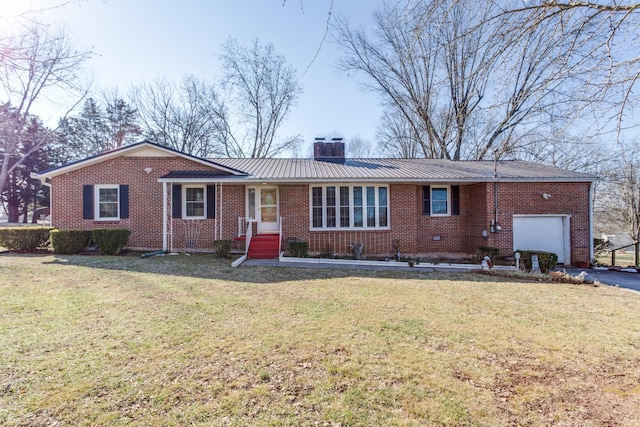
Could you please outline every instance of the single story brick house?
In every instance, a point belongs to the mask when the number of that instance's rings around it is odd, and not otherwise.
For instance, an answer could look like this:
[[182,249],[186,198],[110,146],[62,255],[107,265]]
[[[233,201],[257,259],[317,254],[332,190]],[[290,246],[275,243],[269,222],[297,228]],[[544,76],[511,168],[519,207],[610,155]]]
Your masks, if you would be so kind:
[[132,249],[179,251],[195,246],[202,251],[212,251],[216,239],[240,240],[248,237],[256,246],[261,237],[271,237],[277,246],[268,254],[249,249],[249,257],[276,256],[285,241],[308,241],[310,253],[329,252],[348,255],[352,242],[363,243],[363,255],[392,255],[396,247],[406,255],[453,254],[474,254],[480,246],[498,247],[502,254],[509,254],[515,249],[545,250],[557,253],[561,263],[574,264],[588,263],[592,257],[592,206],[593,176],[529,162],[515,161],[451,161],[439,159],[346,159],[342,139],[315,140],[313,159],[258,159],[236,158],[202,159],[145,141],[42,172],[34,176],[51,186],[51,224],[60,229],[126,228],[131,230],[129,245]]

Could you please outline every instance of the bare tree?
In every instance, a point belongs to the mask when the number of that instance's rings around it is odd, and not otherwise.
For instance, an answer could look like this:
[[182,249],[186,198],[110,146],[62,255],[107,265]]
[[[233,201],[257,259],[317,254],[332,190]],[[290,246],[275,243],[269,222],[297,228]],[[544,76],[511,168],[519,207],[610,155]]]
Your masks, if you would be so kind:
[[207,82],[193,75],[186,75],[179,86],[169,79],[161,77],[133,86],[130,97],[138,108],[144,135],[160,144],[183,152],[202,157],[206,157],[225,154],[225,144],[232,144],[233,136],[228,127],[226,108],[213,84]]
[[559,31],[557,22],[553,20],[542,22],[532,31],[511,36],[510,28],[518,26],[511,15],[504,15],[496,3],[477,3],[448,0],[423,1],[415,0],[401,6],[388,6],[374,15],[375,31],[373,35],[349,28],[348,22],[339,21],[336,39],[346,51],[340,66],[344,71],[364,73],[368,87],[380,93],[388,106],[389,117],[406,122],[399,128],[407,128],[404,139],[417,141],[425,158],[482,159],[517,151],[526,135],[543,123],[551,122],[568,124],[578,98],[576,87],[586,72],[577,59],[562,54],[568,49],[585,50],[586,40],[578,41]]
[[596,205],[598,214],[610,228],[619,231],[625,230],[634,242],[640,242],[640,148],[635,144],[627,144],[631,148],[618,147],[617,158],[612,162],[613,166],[605,176],[604,190]]
[[224,84],[230,93],[230,98],[233,109],[230,113],[232,117],[238,117],[240,122],[248,130],[244,136],[228,140],[227,150],[228,155],[257,158],[271,157],[281,153],[297,143],[300,135],[282,139],[278,138],[278,132],[302,93],[302,89],[297,79],[295,70],[287,65],[284,57],[277,54],[271,44],[262,45],[256,39],[248,49],[235,40],[231,38],[224,43],[221,56],[224,72]]
[[423,151],[421,146],[419,137],[416,135],[415,130],[400,112],[395,111],[391,108],[386,110],[382,117],[380,125],[376,132],[378,146],[383,154],[388,157],[395,158],[420,158]]
[[638,100],[635,89],[640,75],[640,41],[637,36],[640,29],[640,3],[615,1],[605,2],[581,1],[564,1],[548,0],[540,2],[514,2],[508,3],[502,0],[495,0],[501,11],[492,18],[495,22],[504,22],[505,16],[509,25],[504,28],[509,31],[511,40],[518,40],[544,28],[550,39],[557,40],[559,34],[568,42],[555,44],[555,49],[571,64],[580,64],[581,85],[576,88],[581,96],[582,105],[578,105],[575,111],[579,114],[593,113],[589,119],[597,122],[599,132],[615,122],[619,138],[624,126],[629,126],[629,116],[625,114]]
[[15,112],[10,131],[3,134],[0,144],[0,189],[4,188],[5,183],[10,173],[17,168],[32,154],[43,147],[51,138],[42,138],[26,151],[21,150],[32,109],[37,102],[41,100],[52,102],[50,98],[54,90],[62,91],[76,95],[81,94],[77,99],[82,100],[83,90],[78,73],[83,62],[90,57],[91,52],[78,50],[72,44],[69,36],[64,31],[51,31],[46,27],[30,20],[29,26],[24,28],[24,32],[17,35],[9,34],[0,36],[0,84],[4,93],[5,101]]
[[374,157],[373,154],[375,148],[371,142],[361,136],[357,135],[350,138],[346,147],[347,153],[347,157],[354,158],[369,158]]

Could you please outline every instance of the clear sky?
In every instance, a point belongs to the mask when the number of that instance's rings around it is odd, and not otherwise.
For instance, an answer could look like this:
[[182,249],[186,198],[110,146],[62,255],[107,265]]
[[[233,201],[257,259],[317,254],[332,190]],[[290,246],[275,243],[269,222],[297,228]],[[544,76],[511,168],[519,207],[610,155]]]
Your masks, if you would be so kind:
[[[312,0],[71,0],[64,7],[47,10],[38,15],[41,21],[65,27],[79,47],[90,48],[97,54],[86,65],[86,70],[93,76],[96,87],[107,89],[118,88],[120,94],[126,94],[129,85],[161,75],[178,81],[186,74],[195,74],[208,80],[220,75],[218,56],[221,45],[230,35],[246,45],[256,38],[262,43],[272,43],[278,53],[284,55],[288,63],[296,68],[304,92],[285,125],[283,136],[301,133],[309,147],[316,136],[342,136],[347,140],[358,135],[373,142],[381,110],[378,96],[363,90],[356,80],[336,70],[335,65],[340,55],[339,48],[331,44],[329,36],[313,61],[324,35],[328,14],[347,17],[353,25],[370,25],[372,12],[382,5],[382,0],[333,0]],[[27,9],[34,10],[66,2],[63,0],[0,0],[0,16],[6,25],[6,18]],[[38,105],[37,113],[45,116],[49,114],[46,105]],[[42,117],[48,122],[53,117]]]

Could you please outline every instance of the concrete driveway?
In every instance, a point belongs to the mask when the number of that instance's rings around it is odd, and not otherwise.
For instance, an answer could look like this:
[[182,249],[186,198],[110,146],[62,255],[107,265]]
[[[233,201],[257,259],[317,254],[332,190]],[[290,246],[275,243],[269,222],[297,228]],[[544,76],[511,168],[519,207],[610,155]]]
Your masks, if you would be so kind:
[[584,270],[587,274],[586,279],[591,280],[596,280],[604,284],[625,288],[640,292],[640,274],[605,270],[586,269],[564,268],[563,270],[572,275],[577,276]]

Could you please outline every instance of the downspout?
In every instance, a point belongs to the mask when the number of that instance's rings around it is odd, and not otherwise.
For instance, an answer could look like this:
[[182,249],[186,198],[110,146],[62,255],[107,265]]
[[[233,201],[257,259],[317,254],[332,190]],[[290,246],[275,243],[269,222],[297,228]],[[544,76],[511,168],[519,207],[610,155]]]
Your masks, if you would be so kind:
[[167,183],[163,181],[163,251],[167,253],[167,196]]
[[592,181],[590,184],[589,195],[589,246],[590,250],[589,257],[589,264],[595,259],[594,248],[594,234],[593,203],[595,188],[595,182]]
[[[498,180],[494,181],[494,227],[497,227],[499,223],[498,220],[498,181],[496,181]],[[497,228],[496,229],[496,231],[500,231]]]
[[490,232],[497,233],[501,228],[498,221],[498,209],[499,205],[498,196],[498,176],[497,172],[498,160],[497,150],[494,157],[494,176],[493,174],[494,181],[493,185],[494,189],[494,217],[490,228]]

